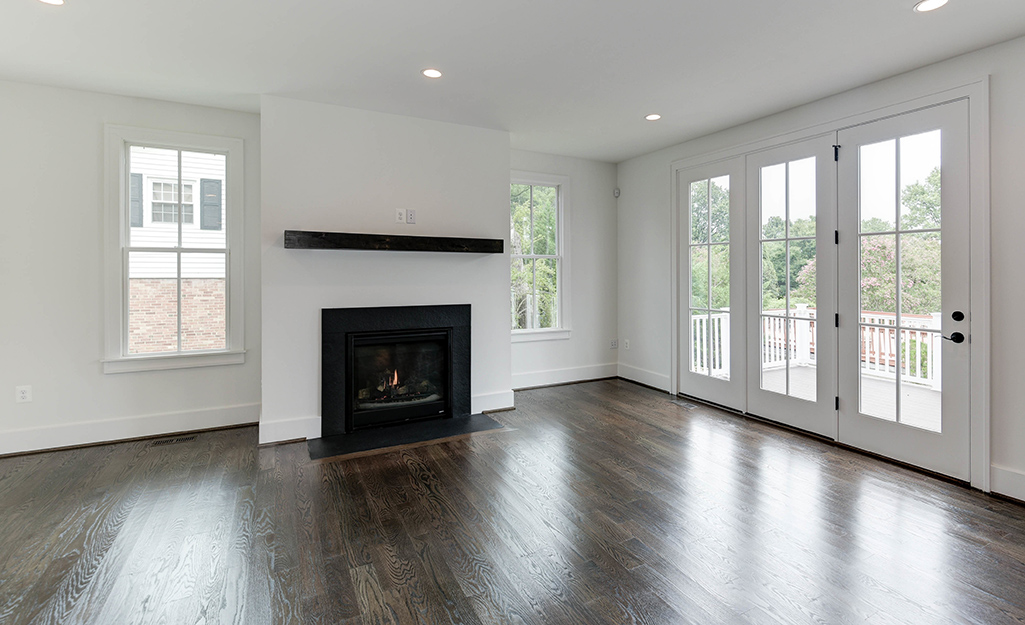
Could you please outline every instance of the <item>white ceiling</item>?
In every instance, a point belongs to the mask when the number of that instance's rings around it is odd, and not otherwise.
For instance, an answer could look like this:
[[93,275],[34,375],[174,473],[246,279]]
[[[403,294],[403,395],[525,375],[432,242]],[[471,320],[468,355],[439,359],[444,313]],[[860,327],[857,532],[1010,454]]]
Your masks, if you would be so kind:
[[[0,78],[258,112],[260,94],[270,94],[509,131],[515,148],[617,162],[876,80],[1025,34],[1025,0],[951,0],[946,7],[930,14],[913,14],[913,0],[479,0],[70,0],[61,8],[30,0],[4,0],[0,9]],[[425,67],[439,67],[446,76],[433,82],[418,74]],[[664,116],[660,122],[645,122],[643,116],[654,111]]]

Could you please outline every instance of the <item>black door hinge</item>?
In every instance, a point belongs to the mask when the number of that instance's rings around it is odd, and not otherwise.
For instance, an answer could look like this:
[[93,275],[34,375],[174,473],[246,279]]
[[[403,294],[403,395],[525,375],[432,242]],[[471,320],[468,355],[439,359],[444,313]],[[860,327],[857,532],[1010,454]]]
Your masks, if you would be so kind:
[[839,328],[839,314],[837,313],[835,313],[835,317],[834,321],[835,323],[835,327]]
[[838,245],[839,243],[839,234],[838,230],[835,230],[834,233],[834,243]]
[[835,410],[839,410],[839,398],[837,395],[835,398]]
[[833,145],[834,153],[834,161],[838,162],[839,158],[839,151],[841,146],[839,145]]

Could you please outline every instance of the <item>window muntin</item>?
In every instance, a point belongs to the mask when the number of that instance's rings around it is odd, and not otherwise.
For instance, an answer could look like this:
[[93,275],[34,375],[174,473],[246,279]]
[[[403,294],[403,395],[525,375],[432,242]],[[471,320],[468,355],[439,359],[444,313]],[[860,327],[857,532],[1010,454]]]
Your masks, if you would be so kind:
[[535,330],[561,328],[560,284],[562,276],[561,212],[562,204],[561,186],[556,184],[512,183],[511,188],[511,320],[512,330]]

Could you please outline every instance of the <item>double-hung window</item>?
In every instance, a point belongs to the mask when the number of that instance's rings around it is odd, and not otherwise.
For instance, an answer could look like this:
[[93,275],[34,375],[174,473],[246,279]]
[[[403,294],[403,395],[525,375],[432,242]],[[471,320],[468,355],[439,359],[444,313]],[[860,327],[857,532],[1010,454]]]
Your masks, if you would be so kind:
[[542,337],[566,328],[565,299],[564,293],[566,278],[564,234],[565,226],[565,201],[568,181],[563,177],[514,173],[511,186],[511,320],[514,337],[529,334]]
[[242,268],[242,140],[110,126],[107,130],[107,330],[104,369],[107,373],[239,363],[243,361]]

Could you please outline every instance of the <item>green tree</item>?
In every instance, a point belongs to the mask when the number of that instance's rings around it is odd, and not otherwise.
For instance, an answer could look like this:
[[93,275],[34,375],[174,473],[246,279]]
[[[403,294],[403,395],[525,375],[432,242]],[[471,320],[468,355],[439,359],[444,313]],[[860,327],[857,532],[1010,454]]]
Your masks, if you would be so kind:
[[[730,307],[730,289],[729,246],[725,244],[707,246],[701,245],[691,247],[691,305],[695,308],[723,309]],[[711,298],[709,299],[709,283],[711,283]],[[709,260],[709,250],[712,254]]]
[[[558,281],[558,262],[554,259],[544,259],[520,258],[516,255],[556,255],[558,235],[558,187],[538,185],[512,184],[510,193],[511,211],[511,234],[510,245],[513,256],[511,266],[511,322],[514,329],[555,327],[557,321]],[[535,325],[534,310],[537,314]]]
[[901,195],[902,208],[901,229],[903,230],[939,228],[941,223],[941,172],[939,167],[933,169],[927,177],[924,183],[917,183],[906,186]]
[[[902,312],[906,314],[930,314],[941,310],[941,286],[939,269],[941,265],[941,239],[939,233],[900,233],[900,280]],[[861,236],[861,310],[882,312],[895,312],[897,304],[897,265],[896,236],[892,235]],[[939,228],[941,223],[941,171],[936,167],[923,182],[907,186],[901,196],[902,211],[901,230],[907,230]],[[797,275],[798,288],[792,295],[812,302],[816,287],[815,262],[812,258]],[[861,223],[861,232],[866,233],[893,230],[894,224],[878,218],[871,218]]]
[[717,178],[698,181],[690,184],[690,196],[691,244],[690,250],[691,260],[691,303],[696,308],[708,308],[717,309],[728,308],[730,304],[729,257],[729,192],[727,179]]
[[[815,260],[816,248],[815,241],[816,225],[814,216],[794,221],[791,225],[789,235],[791,239],[798,239],[789,241],[789,272],[787,261],[787,244],[783,241],[770,241],[762,244],[762,295],[763,309],[770,310],[785,308],[788,290],[791,297],[790,303],[815,305],[814,290],[814,264],[810,272],[810,282],[803,290],[801,279],[807,265]],[[787,237],[786,223],[782,217],[773,216],[762,225],[762,239],[783,239]]]
[[[692,235],[690,243],[710,243],[729,242],[729,188],[716,179],[699,181],[691,184],[690,191],[691,210],[690,214]],[[708,200],[711,192],[711,201]]]

